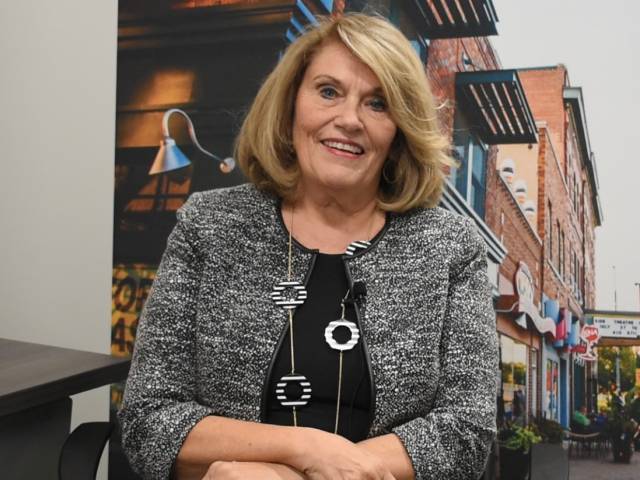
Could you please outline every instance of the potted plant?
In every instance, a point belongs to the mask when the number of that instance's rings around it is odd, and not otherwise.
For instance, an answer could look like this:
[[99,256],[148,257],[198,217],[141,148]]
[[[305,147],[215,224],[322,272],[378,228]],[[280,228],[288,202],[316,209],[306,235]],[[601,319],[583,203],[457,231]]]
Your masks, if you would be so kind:
[[[630,415],[636,423],[640,424],[640,385],[636,385],[636,396],[633,400],[629,405]],[[634,441],[635,452],[640,451],[640,427],[636,432],[634,436]]]
[[532,429],[541,439],[540,443],[533,445],[531,463],[532,461],[532,480],[567,480],[569,477],[569,462],[568,449],[563,445],[564,433],[564,429],[560,423],[546,418],[535,418],[532,423]]
[[508,424],[506,428],[502,429],[499,434],[500,454],[500,470],[501,478],[516,480],[527,480],[530,472],[532,446],[540,441],[541,437],[537,435],[532,427],[528,426],[523,427],[515,424]]
[[630,404],[633,399],[632,395],[627,397],[627,402],[622,401],[620,397],[613,393],[608,402],[609,406],[609,414],[606,431],[611,441],[614,462],[629,463],[633,452],[633,437],[638,427],[637,423],[632,419]]

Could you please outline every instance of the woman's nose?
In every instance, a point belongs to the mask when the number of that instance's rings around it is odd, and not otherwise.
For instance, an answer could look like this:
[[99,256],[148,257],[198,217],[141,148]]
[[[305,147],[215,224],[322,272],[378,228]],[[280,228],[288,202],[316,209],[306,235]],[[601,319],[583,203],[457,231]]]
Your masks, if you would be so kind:
[[362,129],[363,127],[359,102],[352,100],[346,100],[340,107],[340,109],[337,113],[335,120],[335,125],[338,127],[348,131],[356,131]]

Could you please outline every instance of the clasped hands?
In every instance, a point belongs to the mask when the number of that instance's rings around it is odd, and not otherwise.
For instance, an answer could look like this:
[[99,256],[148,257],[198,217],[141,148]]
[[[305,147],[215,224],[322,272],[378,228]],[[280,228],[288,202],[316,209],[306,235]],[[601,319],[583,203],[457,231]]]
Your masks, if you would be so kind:
[[396,480],[380,458],[367,450],[365,446],[354,443],[338,435],[311,428],[306,428],[299,431],[302,435],[294,440],[297,445],[292,445],[291,454],[280,463],[250,462],[218,461],[212,463],[202,480],[342,480]]

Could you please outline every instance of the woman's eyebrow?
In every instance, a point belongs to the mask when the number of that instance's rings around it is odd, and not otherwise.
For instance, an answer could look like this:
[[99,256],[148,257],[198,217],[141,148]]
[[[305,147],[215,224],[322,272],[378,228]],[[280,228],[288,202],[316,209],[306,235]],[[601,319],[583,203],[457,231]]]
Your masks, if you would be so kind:
[[336,78],[330,75],[325,74],[316,75],[313,79],[314,82],[321,80],[329,81],[330,82],[339,85],[337,86],[342,86],[342,82]]
[[[331,83],[335,84],[339,87],[343,88],[344,86],[342,82],[338,79],[330,75],[326,74],[321,74],[312,78],[313,82],[323,81],[327,81]],[[383,96],[383,92],[381,87],[377,86],[367,93],[368,94]]]

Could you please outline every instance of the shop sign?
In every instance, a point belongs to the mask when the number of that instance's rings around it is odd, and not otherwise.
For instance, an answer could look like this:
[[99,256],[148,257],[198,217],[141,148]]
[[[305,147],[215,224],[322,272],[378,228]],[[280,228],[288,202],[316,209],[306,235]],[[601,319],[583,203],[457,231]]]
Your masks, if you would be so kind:
[[596,361],[597,359],[594,349],[600,337],[599,327],[595,325],[583,325],[580,335],[580,344],[575,347],[573,347],[571,351],[577,354],[578,359],[583,362],[587,361],[589,362]]
[[515,279],[516,289],[518,296],[518,311],[527,315],[532,321],[540,333],[550,333],[555,337],[556,326],[554,321],[550,318],[543,318],[539,313],[534,303],[534,295],[535,289],[532,275],[526,263],[521,261],[516,272]]
[[571,322],[568,334],[567,345],[572,348],[578,346],[580,343],[581,325],[577,317],[573,315],[569,315],[571,316]]
[[633,339],[640,338],[640,320],[614,318],[600,317],[594,317],[594,325],[599,326],[600,335],[601,337],[624,338]]
[[519,297],[519,302],[524,303],[533,304],[534,294],[533,279],[527,264],[523,262],[519,262],[519,267],[516,272],[515,279],[516,287]]
[[565,341],[568,335],[571,322],[571,314],[568,308],[562,307],[564,308],[560,308],[560,315],[559,320],[556,324],[556,339],[552,346],[557,348],[561,348],[565,346]]

